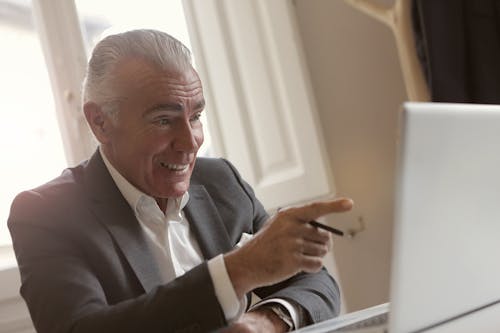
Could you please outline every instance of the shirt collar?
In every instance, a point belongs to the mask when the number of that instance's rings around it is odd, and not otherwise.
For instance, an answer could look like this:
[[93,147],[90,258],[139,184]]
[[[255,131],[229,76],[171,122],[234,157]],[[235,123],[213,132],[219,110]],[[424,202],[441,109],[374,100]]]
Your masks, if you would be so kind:
[[[106,167],[119,190],[135,213],[137,213],[138,206],[141,202],[153,200],[157,206],[157,204],[155,199],[139,190],[120,174],[107,158],[101,148],[99,145],[99,152],[103,160]],[[163,213],[167,216],[180,216],[180,213],[187,204],[189,200],[189,194],[187,191],[180,197],[168,199],[166,212]]]

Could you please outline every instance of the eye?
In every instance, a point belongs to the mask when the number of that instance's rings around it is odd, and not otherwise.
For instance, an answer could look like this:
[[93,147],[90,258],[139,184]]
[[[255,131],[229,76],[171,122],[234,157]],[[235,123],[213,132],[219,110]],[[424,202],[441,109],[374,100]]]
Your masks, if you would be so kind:
[[190,121],[192,122],[196,122],[196,121],[200,120],[201,116],[201,112],[199,112],[197,113],[191,117]]
[[158,126],[162,127],[167,126],[171,124],[171,120],[168,118],[158,118],[160,119],[156,119],[155,122]]

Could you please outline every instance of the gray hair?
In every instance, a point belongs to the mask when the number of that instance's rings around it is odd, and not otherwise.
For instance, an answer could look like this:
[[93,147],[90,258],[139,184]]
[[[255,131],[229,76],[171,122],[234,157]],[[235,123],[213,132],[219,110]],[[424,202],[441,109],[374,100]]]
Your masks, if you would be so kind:
[[84,103],[91,101],[101,106],[104,112],[114,114],[118,107],[117,102],[112,83],[115,68],[120,61],[128,57],[142,59],[164,70],[171,70],[183,72],[191,68],[191,54],[188,48],[175,38],[166,33],[155,30],[133,30],[113,35],[108,36],[99,42],[94,48],[86,70],[86,74],[83,84],[82,98]]

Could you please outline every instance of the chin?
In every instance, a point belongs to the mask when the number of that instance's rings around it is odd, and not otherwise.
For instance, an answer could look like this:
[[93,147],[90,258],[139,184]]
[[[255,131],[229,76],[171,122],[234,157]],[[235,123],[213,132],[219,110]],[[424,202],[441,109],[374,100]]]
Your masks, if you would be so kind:
[[163,191],[160,193],[165,194],[162,196],[168,198],[171,197],[179,197],[183,195],[184,195],[184,193],[188,191],[189,187],[189,181],[188,183],[182,184],[183,185],[177,184],[172,188],[164,192]]

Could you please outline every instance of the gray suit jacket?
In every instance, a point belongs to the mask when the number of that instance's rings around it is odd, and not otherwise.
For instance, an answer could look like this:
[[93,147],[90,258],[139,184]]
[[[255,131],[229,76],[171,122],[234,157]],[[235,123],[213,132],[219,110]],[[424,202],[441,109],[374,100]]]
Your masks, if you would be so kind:
[[[36,329],[40,333],[83,332],[87,333],[138,332],[208,332],[227,325],[224,316],[216,297],[207,267],[205,262],[168,284],[162,284],[145,236],[130,207],[119,191],[105,167],[100,154],[96,152],[90,160],[74,168],[65,170],[61,176],[36,189],[19,194],[14,201],[8,222],[22,278],[21,293],[27,304]],[[190,199],[185,212],[205,258],[208,259],[231,250],[244,232],[255,233],[267,219],[267,214],[249,187],[226,160],[198,158],[191,180]],[[324,270],[316,274],[300,274],[279,284],[255,290],[260,297],[279,297],[301,304],[313,323],[337,315],[339,308],[339,292],[335,282]]]

